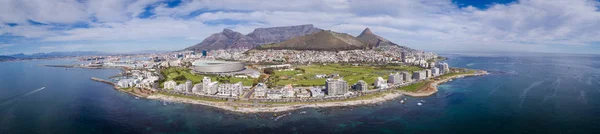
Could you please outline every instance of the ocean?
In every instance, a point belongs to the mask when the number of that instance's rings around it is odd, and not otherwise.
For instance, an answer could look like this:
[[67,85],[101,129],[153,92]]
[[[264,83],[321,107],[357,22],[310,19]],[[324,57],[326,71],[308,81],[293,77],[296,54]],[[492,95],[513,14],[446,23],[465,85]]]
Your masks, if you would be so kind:
[[[117,69],[68,69],[39,66],[46,64],[73,64],[72,60],[39,60],[8,62],[0,62],[0,133],[236,133],[600,133],[600,55],[534,54],[447,54],[449,66],[488,70],[490,75],[457,79],[441,85],[438,93],[430,97],[408,98],[405,104],[400,103],[400,99],[372,105],[330,108],[310,108],[280,113],[241,114],[204,106],[178,103],[164,103],[157,100],[137,99],[133,96],[113,90],[112,86],[90,80],[90,77],[108,78],[119,73]],[[419,107],[418,102],[424,103]]]

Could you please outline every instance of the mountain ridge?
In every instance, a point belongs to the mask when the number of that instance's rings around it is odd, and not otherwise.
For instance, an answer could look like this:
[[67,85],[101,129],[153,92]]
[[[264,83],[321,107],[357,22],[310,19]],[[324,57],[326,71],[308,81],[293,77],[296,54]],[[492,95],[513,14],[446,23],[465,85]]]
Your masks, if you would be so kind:
[[254,31],[246,35],[241,34],[230,29],[224,29],[222,32],[213,34],[202,41],[202,42],[184,49],[185,50],[197,51],[206,50],[224,49],[235,48],[253,48],[264,44],[277,43],[282,42],[291,38],[308,34],[314,33],[323,30],[313,26],[312,24],[306,24],[304,25],[288,26],[261,28],[254,29]]

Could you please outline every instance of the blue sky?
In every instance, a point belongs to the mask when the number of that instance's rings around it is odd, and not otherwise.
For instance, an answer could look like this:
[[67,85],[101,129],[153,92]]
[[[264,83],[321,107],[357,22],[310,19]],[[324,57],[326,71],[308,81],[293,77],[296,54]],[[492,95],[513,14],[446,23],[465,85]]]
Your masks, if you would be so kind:
[[270,0],[50,0],[2,0],[0,4],[0,55],[20,53],[29,53],[63,51],[84,51],[129,52],[148,50],[179,50],[198,43],[211,34],[219,32],[225,27],[246,34],[256,28],[265,27],[313,24],[320,28],[357,35],[367,26],[374,32],[398,44],[428,51],[512,51],[578,53],[600,53],[600,13],[598,1],[584,0],[450,0],[378,0],[371,1],[353,0],[312,0],[292,1]]

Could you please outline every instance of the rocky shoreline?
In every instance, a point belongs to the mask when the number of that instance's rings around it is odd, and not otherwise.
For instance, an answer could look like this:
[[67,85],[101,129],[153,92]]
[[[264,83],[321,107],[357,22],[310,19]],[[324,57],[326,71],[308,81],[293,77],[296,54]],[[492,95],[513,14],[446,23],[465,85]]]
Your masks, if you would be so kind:
[[477,71],[474,73],[455,75],[451,76],[429,82],[416,92],[410,92],[394,90],[382,94],[384,96],[360,100],[348,100],[317,102],[316,102],[281,104],[271,104],[258,106],[254,106],[249,102],[230,102],[222,101],[224,102],[210,101],[165,95],[158,93],[143,95],[130,91],[125,91],[120,89],[112,82],[97,78],[92,77],[93,80],[113,85],[116,90],[123,91],[138,97],[142,97],[144,98],[172,102],[196,104],[213,107],[234,112],[247,113],[263,113],[267,112],[271,113],[282,112],[306,108],[314,108],[337,107],[353,106],[374,104],[395,99],[404,95],[415,97],[426,97],[435,94],[438,90],[437,85],[444,83],[456,78],[460,78],[472,76],[477,76],[489,74],[487,71]]

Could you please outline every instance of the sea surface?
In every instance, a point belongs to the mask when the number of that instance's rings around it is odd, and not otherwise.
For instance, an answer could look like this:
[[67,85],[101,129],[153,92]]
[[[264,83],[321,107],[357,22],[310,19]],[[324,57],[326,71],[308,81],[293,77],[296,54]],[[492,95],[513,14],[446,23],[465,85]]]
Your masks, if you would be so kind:
[[[68,69],[39,66],[46,64],[71,64],[73,60],[40,60],[9,62],[0,62],[0,133],[187,133],[600,133],[600,55],[531,54],[450,54],[448,62],[451,66],[488,70],[490,75],[453,80],[440,86],[440,91],[433,96],[420,98],[404,97],[408,100],[403,104],[396,100],[374,105],[335,108],[305,109],[280,113],[244,114],[234,113],[204,106],[178,103],[166,103],[157,100],[137,99],[130,95],[113,90],[110,85],[90,80],[90,77],[108,78],[119,73],[117,69]],[[421,106],[416,104],[422,102]]]

